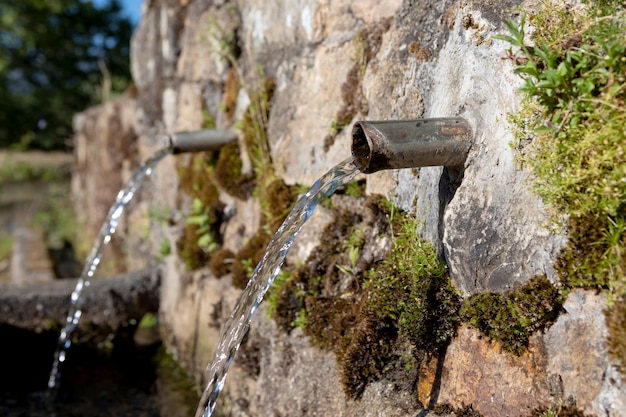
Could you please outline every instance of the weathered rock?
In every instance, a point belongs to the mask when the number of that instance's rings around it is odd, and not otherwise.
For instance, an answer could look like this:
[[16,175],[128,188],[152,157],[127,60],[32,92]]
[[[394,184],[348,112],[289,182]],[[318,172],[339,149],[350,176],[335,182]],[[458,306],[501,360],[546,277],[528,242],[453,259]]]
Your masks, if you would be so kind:
[[24,227],[18,227],[13,233],[13,245],[11,254],[10,273],[11,281],[17,285],[22,286],[44,282],[53,280],[55,278],[53,266],[48,254],[47,246],[45,242],[45,238],[41,230],[32,229]]
[[[137,153],[136,114],[136,104],[131,91],[114,100],[90,109],[75,116],[73,122],[76,163],[72,178],[72,193],[79,224],[84,224],[81,240],[85,242],[94,241],[109,210],[123,184],[131,176],[129,171],[138,168],[140,161]],[[104,259],[118,260],[110,273],[125,271],[122,239],[118,233],[104,249]],[[129,172],[125,177],[124,172]]]
[[496,343],[482,337],[476,330],[463,326],[446,352],[440,384],[439,402],[452,404],[457,407],[472,404],[475,410],[486,416],[526,416],[533,409],[548,402],[548,387],[545,368],[545,353],[538,348],[536,341],[529,351],[520,356],[502,351]]
[[580,408],[591,415],[604,415],[615,416],[626,415],[626,392],[623,380],[615,371],[615,365],[609,359],[606,341],[608,332],[605,321],[604,310],[606,301],[604,296],[590,291],[574,290],[569,295],[563,307],[565,312],[546,333],[545,338],[546,349],[549,357],[546,371],[560,380],[563,400],[572,401]]
[[[123,326],[128,326],[132,320],[139,321],[146,313],[159,311],[159,292],[161,277],[159,269],[151,269],[104,279],[93,279],[91,285],[83,291],[83,303],[81,320],[74,335],[84,341],[96,344],[105,340],[109,334],[113,334]],[[76,280],[66,279],[22,285],[7,283],[0,283],[0,325],[6,325],[34,331],[39,331],[60,328],[64,325],[70,306],[70,297],[76,285]]]

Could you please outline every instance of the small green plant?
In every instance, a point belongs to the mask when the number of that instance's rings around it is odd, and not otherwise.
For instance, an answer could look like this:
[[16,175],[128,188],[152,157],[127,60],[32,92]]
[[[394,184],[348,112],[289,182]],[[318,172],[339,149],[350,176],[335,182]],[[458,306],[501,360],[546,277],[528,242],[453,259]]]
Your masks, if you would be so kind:
[[2,231],[0,233],[0,265],[8,265],[8,262],[11,255],[13,243],[13,236],[9,233]]
[[[523,16],[520,26],[508,19],[505,23],[511,35],[498,36],[520,50],[513,54],[517,66],[516,72],[524,77],[525,83],[521,89],[527,106],[535,109],[533,119],[523,126],[518,126],[518,132],[525,131],[521,138],[533,137],[532,152],[522,155],[523,163],[531,168],[537,177],[535,189],[557,213],[566,213],[569,217],[573,243],[564,253],[559,266],[567,283],[574,286],[619,286],[616,282],[624,273],[623,267],[626,181],[626,130],[626,35],[623,10],[593,8],[593,14],[581,28],[583,32],[559,41],[554,32],[544,28],[534,38],[535,46],[528,46],[524,31],[525,20]],[[572,14],[562,13],[563,26],[571,27]],[[541,21],[548,11],[537,13],[536,20]],[[580,256],[592,250],[595,256]],[[589,250],[579,251],[586,245]],[[608,11],[617,13],[609,16]]]
[[171,209],[168,207],[162,208],[154,207],[150,207],[147,214],[149,219],[154,222],[161,225],[166,225],[171,221],[172,217]]
[[200,248],[209,253],[215,251],[220,246],[216,237],[213,231],[213,224],[215,224],[215,220],[212,216],[212,213],[204,207],[202,203],[198,198],[194,198],[192,205],[190,216],[186,220],[186,224],[197,226],[196,231],[198,238],[197,243]]
[[168,239],[165,238],[160,242],[159,247],[159,257],[162,259],[171,254],[171,245]]
[[[611,330],[620,327],[611,322],[616,304],[626,293],[626,16],[623,2],[609,1],[590,2],[582,11],[566,10],[562,4],[542,0],[537,11],[530,15],[529,20],[536,27],[530,43],[525,34],[526,16],[522,17],[520,26],[509,20],[505,22],[510,34],[496,37],[510,43],[513,47],[509,53],[516,67],[515,71],[524,78],[522,112],[511,116],[517,141],[516,148],[520,150],[519,160],[535,174],[534,189],[553,210],[555,224],[566,217],[569,242],[559,255],[556,268],[566,288],[587,287],[605,289],[609,302],[608,325]],[[611,336],[611,352],[622,352],[620,359],[625,364],[626,340]]]
[[339,134],[347,125],[347,124],[337,122],[336,120],[333,120],[331,123],[330,129],[332,134],[335,135]]
[[[302,327],[317,346],[334,351],[341,370],[342,383],[348,396],[355,398],[360,396],[368,383],[381,378],[388,372],[411,371],[412,365],[405,369],[397,346],[405,342],[420,350],[435,351],[445,346],[456,331],[459,319],[460,297],[451,286],[444,263],[439,259],[433,246],[419,238],[416,232],[417,221],[394,208],[381,197],[372,197],[362,202],[370,215],[348,211],[336,213],[335,221],[322,232],[322,244],[314,250],[306,263],[299,268],[280,286],[275,299],[274,317],[280,327],[288,331],[295,326]],[[390,251],[377,260],[363,256],[365,247],[374,244],[381,234],[390,237],[393,228],[395,235]]]
[[347,184],[346,183],[345,190],[345,194],[355,198],[363,197],[365,194],[365,182],[363,181],[354,181]]
[[281,270],[276,277],[273,284],[268,291],[266,298],[266,302],[267,307],[266,312],[268,317],[272,317],[276,312],[277,308],[277,304],[280,290],[291,277],[291,273],[282,269]]
[[290,325],[294,328],[306,329],[307,325],[307,317],[308,313],[306,309],[301,309],[298,313],[297,317],[296,318]]

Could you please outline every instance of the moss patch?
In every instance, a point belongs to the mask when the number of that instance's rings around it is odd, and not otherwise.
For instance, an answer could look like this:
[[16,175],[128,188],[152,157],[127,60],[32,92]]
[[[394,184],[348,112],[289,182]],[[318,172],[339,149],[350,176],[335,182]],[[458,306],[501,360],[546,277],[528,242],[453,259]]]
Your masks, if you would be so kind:
[[220,150],[218,159],[215,166],[214,175],[217,184],[229,194],[242,200],[248,199],[252,194],[255,183],[254,175],[251,173],[244,174],[242,171],[241,149],[238,142],[233,142],[223,146]]
[[[341,378],[345,392],[350,398],[359,398],[369,382],[384,378],[395,378],[404,382],[416,377],[415,364],[406,367],[406,350],[437,350],[446,346],[458,326],[460,298],[452,288],[446,273],[445,265],[439,260],[433,247],[416,236],[416,220],[394,208],[381,197],[377,197],[358,199],[360,211],[346,210],[338,212],[334,221],[322,232],[322,242],[312,253],[306,263],[295,272],[277,291],[274,317],[281,328],[288,331],[296,325],[303,324],[304,330],[316,345],[335,352],[341,372]],[[380,242],[390,239],[393,234],[393,239],[386,249],[371,254],[372,248],[380,246]]]
[[458,408],[454,408],[448,404],[446,404],[435,407],[433,411],[439,414],[453,414],[458,417],[483,417],[479,412],[475,411],[471,405]]
[[[511,21],[505,22],[512,36],[499,36],[515,47],[510,54],[516,65],[516,72],[524,77],[522,114],[512,115],[521,162],[535,173],[534,189],[553,210],[556,224],[563,218],[567,218],[568,244],[559,257],[556,268],[566,288],[579,287],[602,289],[606,291],[610,306],[626,294],[626,133],[626,12],[622,1],[589,1],[584,9],[567,9],[561,2],[543,1],[526,17],[536,28],[530,46],[524,32],[525,17],[519,26]],[[611,335],[612,352],[626,352],[623,338]],[[613,333],[618,326],[610,322],[613,315],[610,310],[608,326]],[[626,357],[620,356],[621,363],[626,363]]]
[[260,261],[271,238],[271,236],[265,231],[261,229],[251,237],[235,256],[231,269],[233,285],[238,288],[244,289],[256,266]]
[[353,58],[353,65],[349,71],[346,79],[341,88],[341,92],[343,105],[340,110],[336,113],[335,117],[331,124],[331,133],[325,137],[323,149],[326,153],[334,143],[336,137],[352,120],[352,118],[358,114],[366,115],[368,112],[368,104],[362,89],[362,79],[368,64],[371,61],[378,51],[382,42],[382,36],[388,30],[390,21],[386,19],[383,23],[371,26],[358,32],[353,41],[355,48],[355,52]]
[[522,353],[527,349],[530,336],[535,332],[543,330],[555,321],[561,309],[562,299],[557,289],[549,282],[545,276],[536,276],[517,289],[504,294],[496,293],[483,293],[474,295],[465,301],[461,313],[463,319],[478,329],[484,334],[499,342],[505,350],[518,354]]
[[230,250],[226,248],[220,248],[213,253],[209,261],[209,267],[214,277],[219,278],[229,273],[231,270],[232,263],[234,262],[234,258],[235,254]]
[[551,406],[549,407],[541,407],[536,409],[532,411],[529,417],[589,417],[589,415],[584,413],[583,411],[578,408],[574,406]]
[[210,253],[219,247],[221,243],[221,237],[219,229],[223,215],[223,205],[219,200],[219,193],[213,177],[213,169],[217,156],[217,152],[205,152],[193,155],[188,159],[187,164],[183,164],[178,167],[179,181],[182,190],[192,198],[192,210],[183,228],[181,236],[176,244],[179,256],[184,262],[188,269],[192,270],[205,266],[210,258]]

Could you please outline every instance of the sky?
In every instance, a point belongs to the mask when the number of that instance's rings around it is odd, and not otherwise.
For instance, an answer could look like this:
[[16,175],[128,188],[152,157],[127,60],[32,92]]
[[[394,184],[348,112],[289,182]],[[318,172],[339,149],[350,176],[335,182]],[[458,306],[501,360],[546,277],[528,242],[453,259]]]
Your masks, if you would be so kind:
[[[120,0],[123,7],[126,15],[131,18],[132,22],[136,25],[139,21],[141,16],[141,7],[143,0]],[[93,0],[93,3],[97,6],[107,4],[110,0]]]
[[120,0],[125,10],[127,15],[132,19],[133,23],[137,24],[139,22],[141,15],[141,10],[142,0]]

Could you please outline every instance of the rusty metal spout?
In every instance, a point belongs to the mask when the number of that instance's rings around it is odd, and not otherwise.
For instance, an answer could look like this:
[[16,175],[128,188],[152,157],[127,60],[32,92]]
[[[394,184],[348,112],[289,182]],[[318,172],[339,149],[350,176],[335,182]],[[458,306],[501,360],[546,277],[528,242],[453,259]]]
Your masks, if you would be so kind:
[[467,121],[461,118],[433,118],[427,119],[388,121],[360,121],[355,123],[352,130],[352,152],[356,165],[362,172],[367,174],[387,169],[394,169],[433,166],[445,166],[450,167],[459,166],[464,163],[471,144],[472,131]]
[[208,129],[199,131],[177,132],[169,136],[169,146],[174,154],[190,152],[196,152],[213,150],[217,150],[224,145],[239,138],[234,131],[225,129]]

